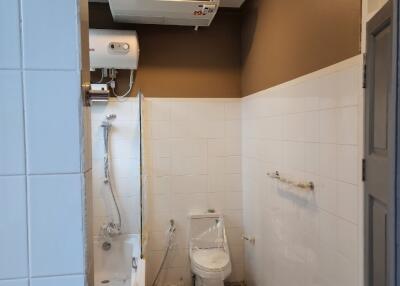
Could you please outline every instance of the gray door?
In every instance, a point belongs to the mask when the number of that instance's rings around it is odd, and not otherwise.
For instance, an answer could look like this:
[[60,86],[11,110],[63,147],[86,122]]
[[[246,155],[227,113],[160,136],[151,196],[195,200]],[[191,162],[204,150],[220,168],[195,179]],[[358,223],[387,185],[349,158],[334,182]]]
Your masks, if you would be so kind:
[[384,286],[389,285],[391,275],[390,270],[391,259],[389,254],[391,229],[390,224],[390,211],[392,193],[394,145],[394,125],[395,113],[392,90],[392,47],[393,43],[392,22],[392,5],[391,0],[367,23],[367,55],[366,78],[365,124],[365,212],[365,247],[366,286]]

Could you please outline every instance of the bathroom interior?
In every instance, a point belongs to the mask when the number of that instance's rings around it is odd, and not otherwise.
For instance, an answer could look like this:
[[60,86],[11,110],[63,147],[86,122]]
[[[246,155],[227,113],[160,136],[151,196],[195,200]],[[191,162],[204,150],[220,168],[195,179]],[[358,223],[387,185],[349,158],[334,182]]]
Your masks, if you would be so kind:
[[[0,99],[0,139],[0,286],[245,286],[394,286],[394,252],[387,236],[392,234],[392,199],[375,193],[374,188],[392,189],[384,179],[375,185],[366,164],[377,164],[382,172],[388,171],[395,151],[391,139],[394,112],[390,77],[394,69],[395,50],[391,47],[395,32],[398,3],[393,0],[309,0],[305,1],[257,0],[12,0],[0,2],[0,34],[9,44],[0,46]],[[384,163],[376,163],[371,149],[384,159]],[[374,76],[368,73],[370,60],[374,63]],[[376,132],[370,138],[367,120]],[[372,115],[371,100],[378,111]],[[374,49],[374,58],[364,56]],[[386,175],[388,182],[398,180]]]

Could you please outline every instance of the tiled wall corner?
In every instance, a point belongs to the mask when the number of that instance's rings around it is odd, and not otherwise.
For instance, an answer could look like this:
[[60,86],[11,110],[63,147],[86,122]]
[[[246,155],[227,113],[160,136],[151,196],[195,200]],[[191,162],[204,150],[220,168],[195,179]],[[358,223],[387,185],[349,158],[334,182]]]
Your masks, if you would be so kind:
[[[62,0],[58,1],[44,1],[11,0],[0,2],[0,37],[8,42],[0,47],[0,83],[2,87],[0,113],[0,131],[2,139],[0,143],[0,215],[3,219],[0,223],[2,229],[6,229],[7,234],[0,237],[0,286],[50,285],[84,285],[84,234],[82,220],[84,210],[82,206],[85,193],[83,179],[83,130],[81,93],[80,88],[80,38],[78,8],[79,1]],[[45,282],[36,276],[50,275]],[[75,279],[76,274],[82,278]]]

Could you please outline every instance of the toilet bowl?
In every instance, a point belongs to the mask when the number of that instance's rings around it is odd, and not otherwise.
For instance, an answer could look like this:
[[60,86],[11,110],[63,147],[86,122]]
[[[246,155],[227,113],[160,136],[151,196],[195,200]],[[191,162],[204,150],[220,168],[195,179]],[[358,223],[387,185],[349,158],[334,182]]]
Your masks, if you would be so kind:
[[205,213],[201,214],[190,214],[190,238],[189,253],[192,273],[196,275],[195,284],[197,286],[220,286],[224,285],[224,280],[230,275],[232,270],[229,249],[224,224],[223,215],[216,213]]

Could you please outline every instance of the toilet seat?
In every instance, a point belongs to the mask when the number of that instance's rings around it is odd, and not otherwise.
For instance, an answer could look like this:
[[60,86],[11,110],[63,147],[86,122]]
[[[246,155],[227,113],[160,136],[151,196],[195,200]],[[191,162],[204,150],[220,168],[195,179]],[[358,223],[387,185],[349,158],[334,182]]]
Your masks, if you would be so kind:
[[192,252],[192,260],[194,265],[199,269],[209,272],[222,272],[229,266],[230,262],[230,258],[228,254],[221,248],[212,248],[210,249],[197,249]]

